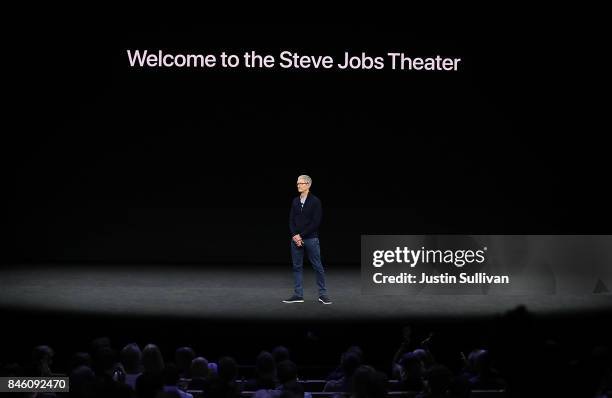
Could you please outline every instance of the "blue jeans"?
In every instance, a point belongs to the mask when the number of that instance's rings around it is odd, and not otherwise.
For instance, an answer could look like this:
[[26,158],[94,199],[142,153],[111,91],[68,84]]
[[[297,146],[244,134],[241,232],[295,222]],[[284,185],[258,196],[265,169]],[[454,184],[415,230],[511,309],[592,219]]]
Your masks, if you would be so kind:
[[303,297],[303,261],[305,251],[316,274],[316,280],[320,296],[328,295],[325,284],[325,274],[320,254],[320,246],[318,238],[311,238],[309,239],[304,239],[301,247],[298,247],[292,239],[291,244],[291,251],[293,267],[294,281],[294,294],[300,297]]

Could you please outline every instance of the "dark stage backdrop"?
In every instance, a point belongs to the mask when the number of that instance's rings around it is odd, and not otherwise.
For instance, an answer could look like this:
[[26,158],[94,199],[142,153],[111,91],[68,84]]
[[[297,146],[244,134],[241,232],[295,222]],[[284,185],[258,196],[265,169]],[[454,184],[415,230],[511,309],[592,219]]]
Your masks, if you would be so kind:
[[[572,87],[549,62],[565,53],[521,27],[489,21],[466,29],[457,23],[427,30],[395,26],[230,26],[141,28],[87,24],[52,26],[24,38],[23,65],[17,84],[15,127],[7,131],[4,162],[8,241],[2,261],[13,263],[119,263],[288,264],[289,258],[288,211],[299,173],[313,176],[313,192],[321,198],[325,209],[321,237],[324,262],[358,264],[360,234],[461,233],[602,233],[609,217],[601,179],[606,173],[586,122],[576,127],[570,117],[577,108],[565,100]],[[366,52],[381,55],[389,51],[401,51],[414,56],[448,55],[463,58],[463,68],[458,73],[383,71],[352,71],[141,70],[129,69],[125,49],[207,52],[256,50],[273,55],[284,49],[314,55]]]

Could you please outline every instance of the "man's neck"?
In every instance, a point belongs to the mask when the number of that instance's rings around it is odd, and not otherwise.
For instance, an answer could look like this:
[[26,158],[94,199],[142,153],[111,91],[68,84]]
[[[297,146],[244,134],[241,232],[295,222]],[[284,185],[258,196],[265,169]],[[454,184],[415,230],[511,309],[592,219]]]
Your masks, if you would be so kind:
[[306,192],[302,192],[300,195],[300,198],[306,198],[309,193],[309,191],[304,191]]

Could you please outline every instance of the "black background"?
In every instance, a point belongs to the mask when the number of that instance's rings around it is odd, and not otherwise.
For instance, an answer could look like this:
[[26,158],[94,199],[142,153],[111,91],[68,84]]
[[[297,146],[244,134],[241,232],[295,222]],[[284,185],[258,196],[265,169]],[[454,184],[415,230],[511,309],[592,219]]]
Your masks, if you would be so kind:
[[[4,168],[10,242],[2,260],[11,263],[110,263],[285,264],[289,261],[287,217],[297,175],[307,173],[314,178],[313,190],[324,202],[324,222],[321,232],[325,260],[329,263],[358,263],[360,233],[609,233],[604,149],[590,115],[589,75],[574,67],[584,49],[579,39],[561,26],[506,21],[495,17],[484,20],[453,19],[427,25],[214,25],[194,24],[139,26],[129,23],[105,24],[82,20],[15,28],[17,69],[11,80],[16,89],[8,117],[16,121],[5,131]],[[126,48],[174,52],[241,53],[248,50],[277,55],[283,49],[311,55],[340,55],[345,51],[375,55],[397,50],[412,56],[462,57],[460,72],[357,71],[219,70],[141,70],[128,68]]]

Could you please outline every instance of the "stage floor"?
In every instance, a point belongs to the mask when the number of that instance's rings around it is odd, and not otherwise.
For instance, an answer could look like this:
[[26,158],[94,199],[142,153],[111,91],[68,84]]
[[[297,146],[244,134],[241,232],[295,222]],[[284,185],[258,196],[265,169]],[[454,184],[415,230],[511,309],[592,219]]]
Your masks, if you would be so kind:
[[191,318],[240,320],[249,319],[298,320],[386,319],[429,318],[460,319],[466,317],[495,316],[523,305],[536,314],[551,315],[595,311],[609,311],[612,307],[612,296],[606,294],[513,296],[469,295],[374,296],[361,294],[359,267],[327,267],[328,288],[334,304],[326,306],[318,302],[313,270],[309,268],[304,269],[305,303],[287,304],[281,302],[292,294],[292,275],[290,267],[238,266],[211,267],[207,266],[86,265],[72,264],[68,265],[22,265],[4,266],[0,271],[0,308],[9,310],[50,311],[89,314],[186,317]]

